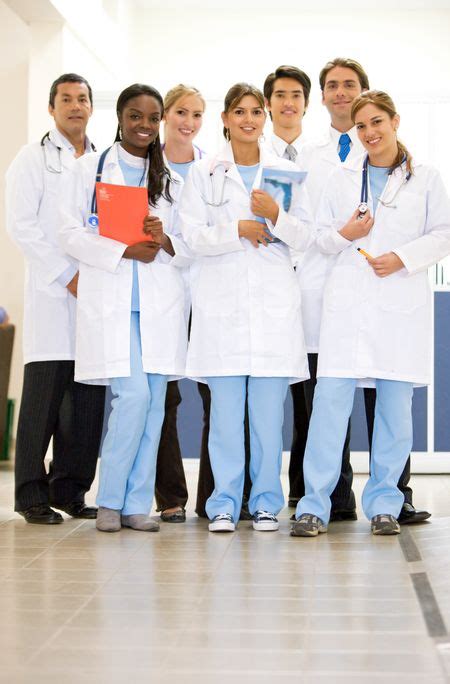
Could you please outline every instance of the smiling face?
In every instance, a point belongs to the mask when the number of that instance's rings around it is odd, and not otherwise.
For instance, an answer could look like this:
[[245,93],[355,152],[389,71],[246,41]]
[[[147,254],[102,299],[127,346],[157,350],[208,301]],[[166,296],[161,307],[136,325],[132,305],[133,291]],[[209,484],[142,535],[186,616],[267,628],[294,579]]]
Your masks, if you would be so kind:
[[197,95],[191,94],[180,98],[164,113],[165,129],[165,141],[176,144],[191,144],[201,127],[204,110],[204,104],[201,98]]
[[242,99],[227,112],[222,112],[222,118],[224,126],[229,130],[230,141],[240,143],[257,143],[259,138],[262,134],[266,118],[266,114],[264,109],[254,95],[245,95]]
[[293,78],[285,77],[274,80],[273,89],[270,101],[266,100],[267,109],[271,114],[275,133],[277,129],[291,129],[301,127],[301,123],[305,112],[306,107],[304,90],[302,84]]
[[370,162],[377,166],[391,166],[397,154],[397,138],[396,133],[400,120],[398,115],[391,117],[387,112],[371,103],[368,103],[359,109],[355,116],[355,124],[359,138],[368,153]]
[[126,151],[135,156],[146,157],[149,145],[156,139],[159,133],[159,129],[162,116],[162,109],[160,103],[153,97],[149,95],[143,94],[129,99],[118,116],[122,139],[121,144]]
[[322,102],[329,112],[333,126],[339,130],[348,130],[353,126],[350,115],[352,102],[362,91],[358,75],[354,70],[346,67],[336,66],[327,73],[322,94]]
[[49,112],[54,119],[57,129],[69,139],[73,138],[85,133],[86,127],[92,112],[92,105],[89,96],[88,86],[84,83],[74,82],[58,83],[53,107],[50,103],[48,108]]

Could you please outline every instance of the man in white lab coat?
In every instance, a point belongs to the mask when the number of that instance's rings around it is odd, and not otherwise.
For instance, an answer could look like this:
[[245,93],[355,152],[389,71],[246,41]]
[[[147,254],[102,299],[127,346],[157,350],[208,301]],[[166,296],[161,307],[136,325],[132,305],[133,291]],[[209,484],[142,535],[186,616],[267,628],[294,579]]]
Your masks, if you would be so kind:
[[[62,251],[58,241],[58,204],[62,178],[80,156],[91,151],[93,147],[86,136],[86,127],[92,112],[92,92],[87,80],[76,74],[63,74],[51,86],[48,109],[56,125],[40,141],[22,148],[8,169],[6,180],[7,231],[24,255],[26,263],[26,277],[24,311],[24,380],[17,434],[15,462],[15,508],[29,523],[52,524],[63,522],[63,518],[50,505],[78,518],[96,518],[96,509],[85,505],[84,498],[94,479],[102,428],[104,401],[104,387],[74,383],[75,313],[79,265]],[[44,457],[53,436],[53,459],[48,474],[44,466]]]
[[[351,161],[364,153],[363,149],[350,116],[352,101],[364,90],[369,89],[368,77],[361,65],[351,58],[336,58],[325,65],[320,74],[319,79],[323,103],[330,115],[330,127],[322,140],[303,146],[297,162],[300,166],[308,171],[307,186],[314,213],[318,210],[321,195],[329,177],[335,168],[346,161]],[[297,502],[304,494],[303,459],[316,379],[322,298],[329,257],[323,256],[314,245],[306,254],[297,268],[302,294],[302,308],[311,380],[291,386],[294,406],[294,437],[291,452],[290,483],[290,504],[295,506]],[[355,499],[351,488],[353,476],[350,460],[350,424],[343,449],[341,476],[331,497],[332,507],[330,520],[356,520]],[[417,511],[412,504],[412,491],[408,484],[410,477],[410,460],[409,458],[398,484],[405,501],[398,521],[403,524],[423,521],[431,515],[425,511]],[[371,445],[376,394],[374,389],[365,389],[364,394],[369,440]]]

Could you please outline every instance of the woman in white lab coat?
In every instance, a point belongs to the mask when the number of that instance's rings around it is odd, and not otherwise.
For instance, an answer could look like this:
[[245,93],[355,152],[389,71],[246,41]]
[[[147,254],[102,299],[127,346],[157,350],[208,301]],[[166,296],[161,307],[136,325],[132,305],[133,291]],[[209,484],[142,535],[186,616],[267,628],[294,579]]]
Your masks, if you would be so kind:
[[[153,495],[157,451],[164,414],[164,402],[168,375],[184,374],[187,339],[186,292],[182,272],[186,251],[175,230],[175,198],[178,191],[164,163],[159,138],[159,128],[163,113],[163,102],[159,92],[149,86],[134,84],[122,92],[117,101],[118,129],[115,144],[103,155],[90,155],[79,160],[68,178],[66,197],[70,200],[62,206],[61,242],[65,250],[81,262],[77,302],[76,379],[83,381],[109,381],[114,397],[101,457],[97,528],[103,531],[117,531],[123,526],[152,531],[158,530],[158,524],[149,518]],[[149,215],[144,221],[142,242],[132,246],[98,235],[92,206],[96,177],[100,173],[102,182],[148,187]],[[151,233],[154,242],[144,241],[144,233]]]
[[441,179],[436,169],[413,162],[409,153],[396,137],[400,120],[390,96],[380,91],[366,91],[352,105],[352,117],[367,154],[337,170],[330,178],[319,209],[319,250],[337,256],[325,287],[319,353],[318,381],[305,456],[306,496],[298,503],[292,536],[313,536],[326,531],[330,509],[329,497],[339,476],[342,448],[356,385],[375,386],[377,391],[370,477],[363,492],[362,505],[374,534],[397,534],[401,531],[397,521],[403,502],[397,483],[411,449],[413,436],[411,406],[414,386],[430,383],[432,354],[431,299],[427,268],[450,253],[450,203]]
[[[193,141],[201,129],[205,107],[205,102],[200,92],[194,87],[178,84],[167,92],[164,98],[164,143],[162,147],[165,164],[170,170],[173,181],[178,184],[178,195],[183,187],[187,174],[194,161],[202,158],[205,154]],[[170,523],[181,523],[186,521],[185,507],[188,497],[188,493],[177,431],[177,410],[181,400],[181,396],[177,380],[168,382],[165,406],[165,415],[157,459],[155,489],[156,508],[161,511],[160,517],[162,521]],[[189,288],[188,279],[185,286]]]
[[239,83],[228,91],[222,116],[227,146],[212,160],[202,160],[194,164],[187,179],[180,204],[181,230],[188,245],[197,258],[191,271],[192,323],[186,374],[205,380],[211,391],[211,411],[209,449],[215,488],[206,505],[211,531],[233,531],[240,514],[244,476],[244,417],[246,392],[248,396],[251,454],[250,471],[252,486],[249,502],[254,528],[258,530],[277,530],[278,526],[276,515],[284,503],[279,474],[281,465],[283,408],[289,382],[307,378],[308,374],[302,327],[300,292],[291,264],[289,248],[306,249],[313,239],[307,194],[302,185],[294,188],[292,202],[288,213],[266,193],[258,189],[263,166],[296,171],[294,164],[265,152],[258,144],[266,118],[263,94],[251,85]]

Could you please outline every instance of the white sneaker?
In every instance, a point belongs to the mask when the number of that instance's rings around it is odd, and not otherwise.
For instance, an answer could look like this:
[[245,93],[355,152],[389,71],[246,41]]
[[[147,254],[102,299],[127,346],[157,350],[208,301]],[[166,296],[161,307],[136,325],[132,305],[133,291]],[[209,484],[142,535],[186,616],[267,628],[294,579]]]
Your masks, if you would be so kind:
[[275,531],[279,529],[279,522],[274,514],[263,510],[259,510],[254,513],[253,519],[253,529],[260,531]]
[[208,526],[210,532],[235,532],[235,524],[231,515],[227,513],[225,514],[219,514],[214,517]]

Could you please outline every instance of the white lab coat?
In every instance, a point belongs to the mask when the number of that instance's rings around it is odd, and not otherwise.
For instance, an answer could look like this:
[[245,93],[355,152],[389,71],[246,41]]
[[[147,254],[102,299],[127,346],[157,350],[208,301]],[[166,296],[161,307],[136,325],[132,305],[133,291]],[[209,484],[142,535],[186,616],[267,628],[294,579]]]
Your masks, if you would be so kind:
[[[192,288],[192,321],[186,373],[192,377],[241,375],[291,377],[293,382],[309,377],[302,329],[300,292],[291,261],[288,245],[304,250],[314,239],[307,194],[303,186],[295,189],[289,215],[281,208],[277,224],[270,229],[282,242],[256,248],[247,240],[238,237],[238,220],[252,218],[249,195],[234,162],[231,145],[227,145],[217,157],[200,161],[193,165],[188,176],[180,203],[180,220],[182,233],[188,246],[197,258],[191,270]],[[293,164],[261,150],[261,167],[255,179],[254,188],[259,188],[262,166],[296,170]],[[215,202],[221,206],[213,206],[207,203]]]
[[[320,340],[318,376],[361,378],[360,385],[371,386],[375,378],[412,382],[418,385],[428,384],[431,379],[432,339],[431,312],[431,291],[426,268],[450,253],[450,201],[438,172],[431,167],[417,164],[409,181],[402,186],[405,176],[401,169],[395,169],[380,198],[396,207],[385,207],[378,201],[374,226],[366,237],[350,242],[337,233],[349,219],[360,201],[363,156],[333,173],[324,194],[318,216],[319,235],[316,244],[324,253],[337,255],[325,286]],[[401,270],[384,278],[377,277],[366,259],[356,250],[359,246],[374,257],[393,251],[399,256],[405,265]],[[373,205],[369,187],[369,207],[373,216]]]
[[[39,142],[24,146],[11,164],[6,175],[6,227],[10,236],[24,254],[26,262],[26,277],[24,299],[23,349],[25,363],[52,360],[74,360],[76,300],[58,279],[69,269],[73,277],[78,269],[77,262],[62,251],[58,238],[59,219],[57,205],[60,196],[63,179],[76,162],[73,149],[55,128],[49,134],[51,140],[45,139],[45,149]],[[91,146],[88,142],[86,150],[91,151]]]
[[[63,202],[60,207],[62,224],[60,238],[65,251],[80,261],[80,275],[78,288],[75,378],[80,381],[105,381],[110,378],[130,376],[130,316],[133,273],[132,260],[121,258],[126,247],[123,243],[99,235],[88,226],[99,153],[79,160],[67,179]],[[176,203],[171,204],[161,197],[157,207],[149,210],[162,220],[165,232],[170,235],[175,252],[173,258],[161,249],[152,263],[138,262],[142,356],[144,372],[168,375],[184,375],[187,340],[186,290],[181,269],[190,263],[188,252],[176,229]],[[117,142],[106,156],[102,177],[103,182],[124,185],[124,178],[118,163]],[[180,190],[179,184],[171,183],[170,193],[175,198]]]
[[[332,265],[333,258],[320,252],[316,245],[312,245],[306,254],[296,260],[297,267],[296,271],[302,294],[302,310],[306,344],[308,352],[317,353],[319,346],[320,325],[323,295],[327,274]],[[331,127],[325,136],[316,143],[307,144],[301,150],[296,162],[300,169],[307,171],[306,185],[311,202],[314,216],[316,216],[319,208],[321,196],[329,178],[335,169],[343,164],[338,156],[336,140],[332,136]],[[360,142],[355,127],[348,131],[352,141],[350,151],[344,164],[350,164],[364,152],[364,148]]]

